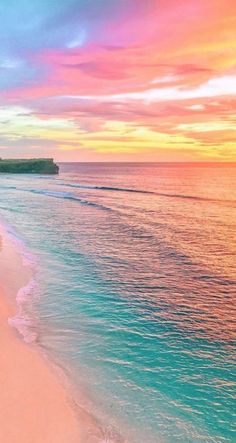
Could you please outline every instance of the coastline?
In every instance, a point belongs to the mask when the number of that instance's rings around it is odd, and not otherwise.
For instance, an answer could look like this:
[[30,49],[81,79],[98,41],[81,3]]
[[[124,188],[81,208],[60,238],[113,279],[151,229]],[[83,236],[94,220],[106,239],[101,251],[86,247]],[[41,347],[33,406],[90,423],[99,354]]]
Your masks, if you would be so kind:
[[18,253],[13,243],[0,226],[0,344],[1,348],[0,359],[0,383],[1,387],[0,416],[0,441],[7,443],[52,443],[70,443],[101,442],[102,436],[92,419],[85,411],[80,410],[73,403],[52,367],[48,364],[35,345],[31,345],[24,342],[19,333],[11,324],[11,320],[16,314],[17,308],[14,300],[21,289],[26,288],[32,277],[32,271],[29,266],[23,266],[22,257]]

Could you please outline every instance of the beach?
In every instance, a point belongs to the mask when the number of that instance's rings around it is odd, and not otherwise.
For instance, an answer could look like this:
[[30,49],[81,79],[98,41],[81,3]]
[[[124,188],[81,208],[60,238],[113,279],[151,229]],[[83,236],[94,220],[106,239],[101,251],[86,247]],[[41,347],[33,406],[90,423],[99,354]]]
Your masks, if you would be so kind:
[[0,442],[13,443],[71,443],[122,443],[173,443],[230,442],[235,440],[235,400],[233,322],[233,311],[236,289],[235,243],[236,197],[235,167],[218,168],[213,166],[129,164],[60,164],[60,176],[1,174],[0,224],[3,228],[3,241],[0,254],[1,318],[1,345],[0,368],[1,385]]
[[43,357],[34,346],[25,343],[19,335],[16,329],[8,324],[8,319],[16,314],[16,308],[13,301],[13,296],[22,286],[26,285],[30,277],[30,269],[22,265],[21,257],[17,253],[10,240],[1,233],[0,253],[0,345],[1,349],[0,358],[0,382],[1,390],[0,413],[0,441],[6,443],[75,443],[89,441],[87,431],[91,426],[85,413],[81,414],[73,409],[73,405],[66,392],[53,370],[49,366]]

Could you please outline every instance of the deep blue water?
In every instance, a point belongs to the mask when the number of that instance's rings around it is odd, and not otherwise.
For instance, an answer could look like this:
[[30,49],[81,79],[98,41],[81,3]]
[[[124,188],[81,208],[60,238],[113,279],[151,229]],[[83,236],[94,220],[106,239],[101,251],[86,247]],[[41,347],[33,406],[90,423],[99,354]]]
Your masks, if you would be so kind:
[[24,242],[37,259],[37,285],[24,307],[25,313],[32,318],[31,332],[37,333],[37,342],[65,371],[82,406],[98,418],[104,429],[104,441],[127,441],[133,443],[182,442],[236,442],[235,426],[235,322],[236,266],[235,260],[236,194],[236,167],[220,168],[188,165],[128,164],[62,164],[60,176],[0,175],[0,215]]

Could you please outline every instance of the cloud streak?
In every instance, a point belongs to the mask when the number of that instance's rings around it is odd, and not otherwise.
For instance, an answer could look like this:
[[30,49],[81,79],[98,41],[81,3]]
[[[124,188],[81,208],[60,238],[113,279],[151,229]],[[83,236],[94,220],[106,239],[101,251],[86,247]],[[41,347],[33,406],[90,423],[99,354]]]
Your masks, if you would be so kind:
[[148,0],[144,2],[140,0],[100,0],[96,1],[74,0],[49,1],[3,0],[0,6],[0,13],[4,18],[0,31],[0,92],[1,96],[0,119],[1,150],[4,156],[18,156],[20,146],[25,156],[33,156],[35,147],[44,155],[48,145],[48,152],[61,160],[130,160],[135,154],[135,159],[146,160],[236,160],[235,116],[236,112],[236,3],[232,0]]

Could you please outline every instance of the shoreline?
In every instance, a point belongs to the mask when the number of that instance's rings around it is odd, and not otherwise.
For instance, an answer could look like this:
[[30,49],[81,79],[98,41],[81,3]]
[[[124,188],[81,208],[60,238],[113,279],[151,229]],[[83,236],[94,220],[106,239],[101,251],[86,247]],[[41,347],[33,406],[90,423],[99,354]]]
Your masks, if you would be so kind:
[[8,443],[98,443],[103,441],[102,432],[86,411],[82,411],[73,401],[70,397],[53,367],[46,360],[36,345],[27,343],[20,336],[21,331],[14,323],[14,316],[17,315],[16,296],[28,285],[32,278],[32,268],[23,265],[22,258],[16,249],[14,243],[0,226],[0,344],[1,348],[0,361],[0,383],[1,387],[0,402],[0,441]]

